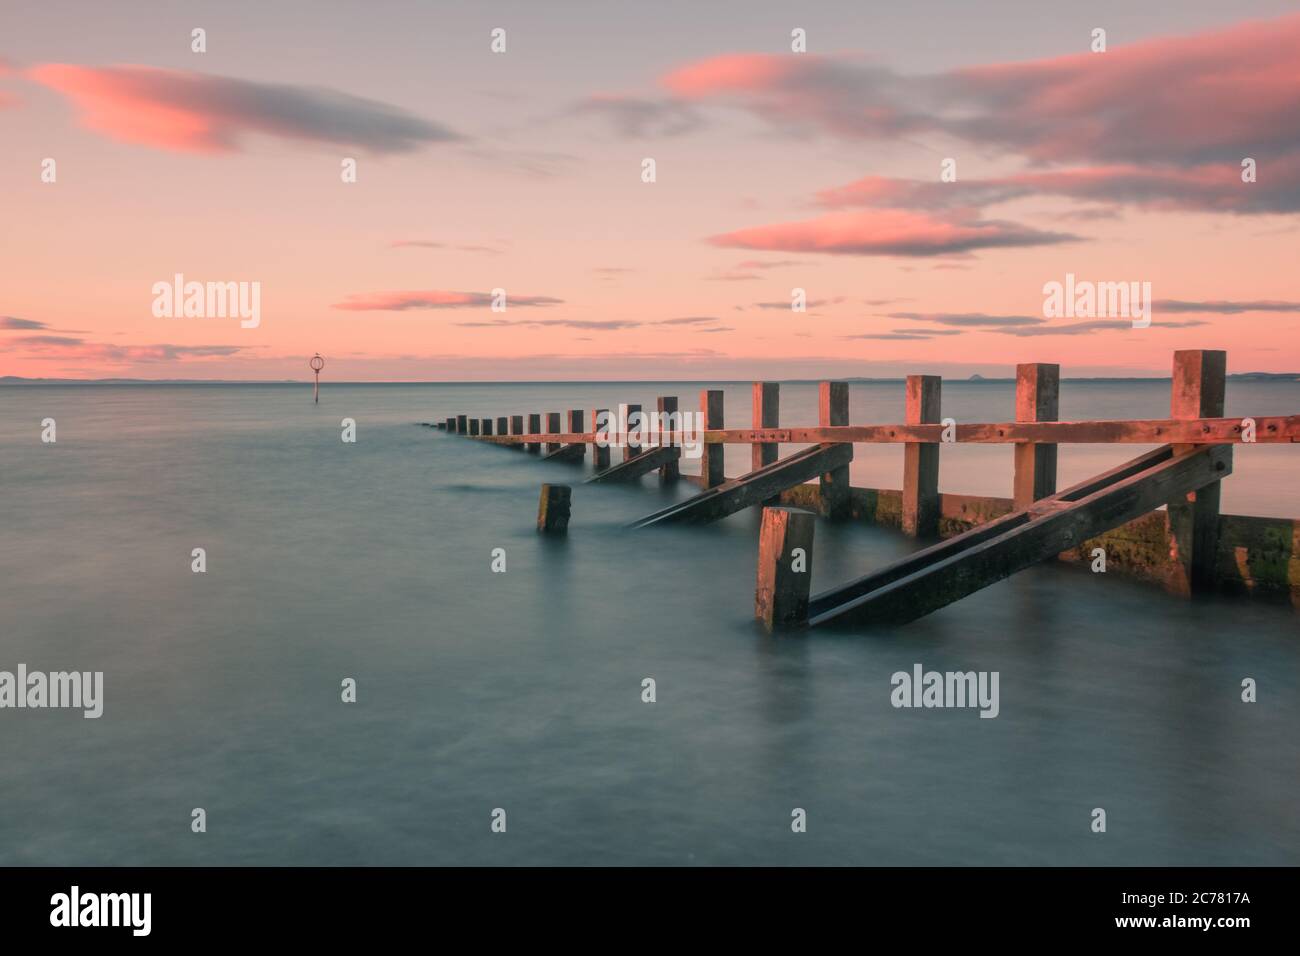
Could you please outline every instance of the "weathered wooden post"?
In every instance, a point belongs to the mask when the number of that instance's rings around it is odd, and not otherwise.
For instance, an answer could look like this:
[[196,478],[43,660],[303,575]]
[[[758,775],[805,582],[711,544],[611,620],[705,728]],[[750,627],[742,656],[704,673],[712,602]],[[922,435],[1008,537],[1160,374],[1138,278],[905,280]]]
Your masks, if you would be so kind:
[[[567,411],[567,432],[575,434],[585,434],[585,412],[581,409]],[[572,459],[579,462],[585,454],[585,443],[575,443],[577,450]]]
[[[725,481],[724,462],[725,445],[721,444],[704,444],[701,465],[702,486],[707,489],[721,484]],[[724,429],[724,394],[722,390],[703,389],[700,395],[700,406],[703,417],[705,430]]]
[[619,405],[619,426],[626,429],[624,437],[623,459],[626,461],[642,453],[641,438],[644,432],[644,423],[642,419],[642,406],[638,404],[628,404],[624,403]]
[[509,418],[505,416],[501,416],[496,419],[496,435],[508,435]]
[[[779,426],[779,383],[769,382],[754,382],[752,388],[752,425],[754,429],[775,428]],[[751,471],[755,471],[776,461],[778,456],[778,443],[752,443],[751,460]]]
[[[1221,483],[1217,481],[1168,504],[1167,508],[1171,551],[1179,568],[1173,585],[1176,591],[1186,594],[1203,593],[1212,590],[1215,574],[1221,489]],[[1226,352],[1221,350],[1178,350],[1174,356],[1171,409],[1171,417],[1177,419],[1223,417],[1226,379]],[[1200,447],[1195,445],[1175,445],[1175,453],[1184,453]]]
[[469,419],[469,433],[471,436],[475,436],[479,435],[481,422],[480,419],[474,418]]
[[[513,415],[510,421],[510,434],[517,436],[524,434],[524,415]],[[520,443],[512,443],[510,447],[518,451],[523,451],[525,446]]]
[[571,510],[571,487],[566,485],[542,484],[539,505],[537,524],[538,532],[550,534],[562,534],[566,533]]
[[811,511],[786,507],[763,507],[760,533],[755,600],[755,615],[768,631],[780,628],[802,626],[807,619],[810,588],[815,516]]
[[[902,531],[911,536],[936,537],[938,533],[940,502],[938,487],[939,471],[939,443],[907,442],[904,449],[904,480],[902,502]],[[941,377],[932,375],[908,375],[906,381],[905,424],[938,424],[941,420]]]
[[467,434],[468,430],[468,420],[466,415],[462,414],[456,416],[457,425],[456,428],[457,433],[463,435]]
[[597,472],[608,469],[610,465],[609,430],[609,409],[592,409],[594,439],[592,447],[593,466]]
[[455,433],[456,429],[456,417],[448,417],[445,422],[445,426],[447,433]]
[[[528,429],[527,434],[532,435],[536,435],[541,433],[541,416],[538,412],[528,415]],[[526,453],[536,454],[540,453],[540,443],[525,443]]]
[[[1035,501],[1056,493],[1058,446],[1052,443],[1016,443],[1014,447],[1014,477],[1013,488],[1014,508],[1018,510],[1026,508]],[[1059,412],[1060,368],[1058,364],[1040,363],[1017,364],[1015,415],[1016,422],[1035,422],[1058,421]]]
[[[835,519],[847,517],[850,511],[849,468],[847,464],[821,474],[819,482],[822,512],[825,517]],[[819,426],[844,426],[849,424],[848,397],[848,383],[843,381],[824,381],[819,384]]]
[[[546,418],[546,428],[548,433],[553,434],[558,434],[561,430],[561,412],[548,412]],[[544,450],[548,454],[557,450],[561,447],[560,443],[554,442],[546,442]]]
[[[679,440],[672,434],[682,430],[683,424],[680,416],[677,396],[659,396],[657,400],[658,426],[660,433],[658,441],[662,447]],[[676,482],[680,478],[679,459],[675,458],[659,468],[659,479],[661,483]]]
[[483,418],[481,421],[481,427],[480,434],[484,436],[491,436],[493,433],[493,418]]

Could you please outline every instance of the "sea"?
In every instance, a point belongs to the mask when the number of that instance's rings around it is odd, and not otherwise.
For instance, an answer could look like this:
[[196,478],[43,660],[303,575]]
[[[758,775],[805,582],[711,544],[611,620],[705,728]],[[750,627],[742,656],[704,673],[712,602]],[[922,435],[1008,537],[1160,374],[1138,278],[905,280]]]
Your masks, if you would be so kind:
[[[752,509],[708,526],[628,530],[627,523],[695,492],[694,484],[582,485],[587,470],[421,427],[460,413],[481,417],[608,407],[675,394],[687,410],[710,383],[324,384],[314,405],[309,384],[0,386],[0,670],[103,672],[102,717],[71,709],[0,709],[0,865],[1293,865],[1300,855],[1300,620],[1289,605],[1224,597],[1189,602],[1119,576],[1050,562],[899,628],[767,635],[752,621],[758,516]],[[1300,518],[1300,448],[1242,444],[1222,495],[1226,513]],[[895,531],[864,524],[817,525],[813,592],[862,576],[919,546]],[[891,700],[894,673],[924,671],[998,673],[998,717],[969,708],[897,708]],[[1062,419],[1167,417],[1168,380],[1063,382]],[[943,491],[1010,496],[1010,446],[944,446],[940,480]],[[944,413],[963,423],[1012,419],[1011,382],[944,382]],[[1300,408],[1300,381],[1232,381],[1226,398],[1229,416],[1293,414]],[[855,382],[850,390],[853,423],[902,421],[901,382]],[[1062,446],[1060,487],[1141,453],[1143,446]],[[902,448],[858,445],[851,472],[855,486],[900,487]],[[539,537],[534,522],[542,482],[574,486],[568,535]],[[816,383],[782,384],[782,423],[816,422]],[[724,384],[727,427],[749,425],[749,384]],[[727,474],[748,470],[749,446],[727,447]]]

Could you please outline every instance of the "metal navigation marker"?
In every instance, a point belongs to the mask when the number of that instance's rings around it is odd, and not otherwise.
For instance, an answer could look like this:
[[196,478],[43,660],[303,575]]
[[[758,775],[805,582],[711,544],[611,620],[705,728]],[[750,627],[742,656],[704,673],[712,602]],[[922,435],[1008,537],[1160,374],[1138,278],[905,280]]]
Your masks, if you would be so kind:
[[319,404],[319,374],[325,363],[318,352],[308,363],[315,373],[314,396],[314,402]]

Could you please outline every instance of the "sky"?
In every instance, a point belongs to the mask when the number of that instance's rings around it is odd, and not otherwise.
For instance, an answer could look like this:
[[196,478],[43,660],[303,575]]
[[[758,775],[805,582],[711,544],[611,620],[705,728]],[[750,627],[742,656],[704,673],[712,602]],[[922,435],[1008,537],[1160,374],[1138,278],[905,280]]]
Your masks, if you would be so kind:
[[[1300,8],[1273,0],[1125,2],[914,0],[908,3],[631,0],[143,3],[43,2],[0,6],[0,377],[301,380],[314,352],[326,357],[325,377],[348,381],[706,379],[1011,375],[1015,362],[1060,362],[1064,375],[1167,375],[1175,348],[1227,348],[1230,371],[1300,371]],[[1127,316],[1050,314],[1044,288],[1071,275],[1080,283],[1150,283],[1150,326]],[[186,282],[257,284],[256,324],[229,309],[201,316],[158,301],[177,274]]]

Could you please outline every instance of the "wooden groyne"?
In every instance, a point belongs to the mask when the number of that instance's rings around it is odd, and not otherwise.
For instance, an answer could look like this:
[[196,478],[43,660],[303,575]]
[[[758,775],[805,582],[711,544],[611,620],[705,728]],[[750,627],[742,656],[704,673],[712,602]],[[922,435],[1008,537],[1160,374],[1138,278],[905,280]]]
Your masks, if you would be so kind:
[[[548,460],[581,461],[592,448],[593,482],[637,479],[655,470],[663,482],[689,478],[701,487],[695,496],[631,522],[635,528],[671,522],[706,523],[755,505],[807,510],[829,521],[868,521],[936,542],[900,561],[814,596],[809,594],[812,526],[796,515],[765,512],[760,547],[756,610],[765,623],[816,627],[904,621],[927,613],[1045,559],[1094,562],[1100,548],[1107,571],[1148,579],[1182,595],[1222,590],[1288,599],[1300,608],[1300,521],[1220,514],[1220,482],[1233,471],[1233,444],[1300,442],[1300,415],[1225,418],[1226,352],[1193,350],[1175,352],[1169,419],[1059,422],[1060,371],[1053,363],[1018,365],[1013,422],[963,424],[942,416],[940,378],[920,375],[907,377],[903,423],[850,425],[847,382],[820,382],[817,425],[781,427],[778,383],[754,383],[752,427],[724,429],[722,390],[702,390],[696,430],[686,427],[674,396],[659,397],[656,412],[643,416],[640,405],[591,410],[589,432],[584,411],[569,410],[563,431],[559,412],[517,415],[495,419],[455,415],[436,424],[442,430],[503,446],[545,451]],[[1013,444],[1012,498],[981,497],[940,492],[938,482],[940,453],[945,443]],[[1141,444],[1161,446],[1063,491],[1056,490],[1057,445],[1067,443]],[[850,487],[848,471],[855,443],[904,445],[904,487],[896,490]],[[726,444],[750,444],[752,470],[728,480],[722,472],[722,451]],[[697,441],[702,452],[699,478],[679,475],[682,446]],[[808,559],[800,572],[789,569],[793,538]],[[781,458],[782,443],[811,446]],[[611,463],[610,447],[622,447],[622,462]]]

